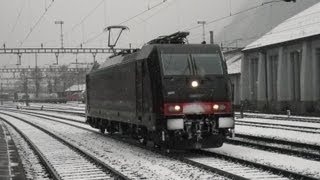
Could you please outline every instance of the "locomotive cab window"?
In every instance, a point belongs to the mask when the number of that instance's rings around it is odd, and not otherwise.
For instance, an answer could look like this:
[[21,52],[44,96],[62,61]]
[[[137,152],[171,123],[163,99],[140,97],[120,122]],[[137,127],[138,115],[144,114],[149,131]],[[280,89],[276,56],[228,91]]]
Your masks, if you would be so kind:
[[195,64],[195,67],[197,74],[202,75],[213,75],[213,74],[217,75],[221,75],[223,74],[222,65],[221,59],[219,54],[192,54],[193,59]]
[[191,75],[190,59],[190,55],[186,54],[166,54],[162,53],[161,55],[163,68],[164,75]]
[[201,75],[222,75],[223,73],[221,58],[219,54],[212,54],[214,53],[206,54],[198,54],[192,53],[194,54],[182,53],[178,54],[170,53],[161,53],[161,58],[163,70],[163,74],[168,76],[173,75],[192,75],[196,74]]

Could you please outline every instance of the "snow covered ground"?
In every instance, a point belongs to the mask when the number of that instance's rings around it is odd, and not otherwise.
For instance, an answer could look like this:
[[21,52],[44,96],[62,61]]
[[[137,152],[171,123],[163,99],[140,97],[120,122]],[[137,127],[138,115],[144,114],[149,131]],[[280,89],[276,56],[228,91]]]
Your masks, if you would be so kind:
[[259,118],[247,118],[249,117],[241,119],[240,118],[236,118],[236,120],[248,122],[250,122],[255,123],[253,122],[262,123],[275,124],[288,125],[299,126],[303,127],[320,128],[320,120],[319,123],[306,122],[298,121],[289,121],[269,119]]
[[49,176],[46,172],[45,167],[42,166],[39,159],[31,149],[27,143],[11,126],[7,126],[13,140],[18,150],[19,155],[22,162],[25,173],[27,178],[30,179],[35,179],[50,180]]
[[270,138],[283,140],[297,142],[309,144],[320,145],[320,134],[302,132],[287,130],[279,129],[275,129],[259,127],[248,126],[240,125],[236,125],[235,128],[236,134],[242,134],[256,136],[261,137],[265,137]]
[[215,179],[227,179],[215,174],[181,162],[138,147],[126,144],[104,136],[95,133],[59,123],[45,120],[41,118],[33,117],[26,115],[14,113],[9,114],[14,114],[22,118],[27,118],[28,120],[48,129],[61,136],[91,153],[115,169],[133,177],[139,177],[142,179]]
[[[226,144],[222,147],[217,149],[209,149],[209,151],[213,151],[218,153],[236,157],[264,164],[273,166],[292,171],[299,173],[306,174],[320,178],[320,161],[307,160],[299,157],[270,152],[237,145]],[[243,134],[277,139],[304,143],[309,144],[320,145],[320,134],[312,133],[301,132],[289,130],[258,127],[242,125],[236,125],[235,130],[237,134]],[[277,120],[276,118],[280,115],[266,115],[266,118],[252,118],[248,117],[238,120],[249,122],[260,122],[274,124],[288,125],[308,127],[313,127],[320,128],[320,123],[305,122],[297,121],[283,120],[286,116],[281,117]],[[56,112],[49,112],[41,111],[41,113],[48,115],[58,116],[72,119],[83,122],[86,118],[73,115],[63,114]],[[320,119],[319,117],[300,117],[295,118],[302,119],[311,119],[315,120]],[[99,145],[95,144],[95,146],[109,149],[108,144],[105,148],[104,145]],[[103,141],[99,138],[95,136],[95,139],[100,139],[97,141]],[[83,124],[83,127],[90,127],[87,125]],[[129,152],[126,152],[129,158]]]
[[262,150],[253,149],[253,148],[236,145],[224,144],[223,147],[214,149],[208,149],[210,151],[222,154],[239,158],[243,159],[276,167],[299,173],[300,174],[311,175],[315,177],[320,178],[320,162],[318,161],[307,160],[302,158],[270,152]]
[[[320,117],[303,116],[298,116],[292,115],[288,117],[288,115],[272,114],[256,113],[244,113],[245,117],[247,114],[247,116],[256,117],[260,117],[264,119],[284,119],[284,118],[289,120],[292,119],[299,119],[303,120],[306,119],[315,120],[319,120],[320,123]],[[240,112],[235,112],[235,113],[238,117],[240,114]]]
[[[44,114],[42,115],[47,115],[55,117],[60,117],[69,119],[82,122],[85,122],[85,117],[75,115],[71,114],[57,112],[43,111],[38,111],[35,113]],[[21,111],[25,112],[29,112],[31,113],[36,112],[32,110],[22,109]]]

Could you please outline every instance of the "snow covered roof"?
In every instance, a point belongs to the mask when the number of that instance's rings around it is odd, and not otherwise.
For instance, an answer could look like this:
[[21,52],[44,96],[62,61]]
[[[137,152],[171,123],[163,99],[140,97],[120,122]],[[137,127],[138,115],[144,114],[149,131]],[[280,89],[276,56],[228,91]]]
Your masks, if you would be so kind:
[[225,55],[227,67],[228,67],[228,74],[237,74],[241,73],[241,65],[242,53],[240,52],[236,52],[238,53],[233,53],[229,55]]
[[79,91],[84,91],[86,88],[85,84],[80,84],[78,85],[73,85],[64,91],[67,91],[65,92]]
[[248,45],[244,50],[248,50],[262,47],[266,46],[280,43],[294,40],[312,36],[320,34],[320,2],[309,8],[288,19],[267,33],[259,39]]

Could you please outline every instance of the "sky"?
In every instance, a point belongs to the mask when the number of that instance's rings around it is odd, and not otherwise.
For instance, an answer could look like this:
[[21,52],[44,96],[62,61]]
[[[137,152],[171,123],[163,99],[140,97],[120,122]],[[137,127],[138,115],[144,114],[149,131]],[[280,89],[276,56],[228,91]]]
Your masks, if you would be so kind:
[[[243,33],[237,32],[236,27],[245,31],[251,25],[252,19],[257,13],[263,16],[263,13],[269,12],[270,6],[263,6],[253,10],[215,22],[216,19],[229,16],[243,10],[260,5],[264,2],[269,0],[133,0],[70,0],[66,1],[60,0],[0,0],[0,41],[1,45],[6,44],[6,48],[25,47],[40,47],[42,43],[46,47],[60,47],[60,26],[53,22],[63,20],[64,47],[79,47],[81,43],[85,47],[107,47],[107,33],[102,32],[104,28],[111,25],[123,25],[128,26],[130,30],[124,32],[120,39],[117,47],[128,48],[130,43],[134,48],[139,48],[148,41],[159,36],[173,33],[179,31],[190,31],[189,43],[198,43],[202,41],[202,27],[197,24],[197,21],[206,21],[211,23],[206,26],[206,40],[209,41],[208,32],[213,29],[216,43],[229,43],[244,36]],[[0,55],[0,65],[14,68],[17,60],[17,55]],[[48,66],[55,62],[55,55],[38,55],[38,64]],[[75,55],[63,55],[59,57],[59,64],[68,64],[75,61]],[[34,66],[34,55],[23,55],[22,60],[22,65],[27,65]],[[92,62],[92,55],[77,55],[78,62]],[[283,3],[278,3],[288,9],[298,6],[296,5]],[[106,55],[99,55],[96,59],[100,62],[106,59]],[[304,0],[313,2],[316,0]],[[250,32],[254,35],[257,32]]]

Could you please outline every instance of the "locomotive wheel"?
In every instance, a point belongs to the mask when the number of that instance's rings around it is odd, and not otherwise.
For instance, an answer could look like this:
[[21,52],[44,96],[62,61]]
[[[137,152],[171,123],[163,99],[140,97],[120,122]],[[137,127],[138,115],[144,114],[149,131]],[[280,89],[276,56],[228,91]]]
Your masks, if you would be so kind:
[[101,126],[100,128],[99,128],[101,133],[104,134],[106,129],[104,129],[106,128]]
[[147,138],[148,137],[143,137],[139,138],[140,143],[145,146],[147,146],[148,141]]
[[107,129],[108,133],[112,135],[113,133],[114,135],[115,130],[110,126],[108,126]]

